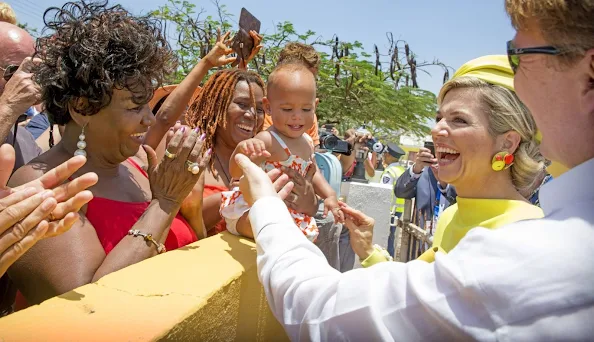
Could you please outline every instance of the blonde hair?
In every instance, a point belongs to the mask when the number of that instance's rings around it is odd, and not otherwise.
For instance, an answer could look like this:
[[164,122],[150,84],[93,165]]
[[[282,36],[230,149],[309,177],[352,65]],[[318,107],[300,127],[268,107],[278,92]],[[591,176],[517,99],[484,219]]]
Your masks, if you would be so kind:
[[17,21],[16,18],[16,14],[10,5],[4,2],[0,2],[0,22],[7,22],[11,24],[16,25]]
[[299,62],[303,62],[309,68],[313,68],[317,70],[320,64],[320,56],[314,48],[310,45],[305,44],[297,42],[290,42],[285,46],[281,52],[278,60],[278,64],[290,63]]
[[529,193],[537,186],[536,182],[544,172],[544,158],[541,154],[535,137],[537,130],[535,122],[531,114],[513,91],[498,85],[493,85],[475,77],[463,76],[450,80],[440,91],[438,98],[439,105],[448,92],[454,89],[470,89],[475,91],[488,116],[489,125],[488,130],[491,137],[496,137],[509,131],[515,131],[520,135],[521,140],[514,154],[515,160],[510,169],[513,183],[516,189],[523,194]]
[[587,50],[594,48],[594,0],[505,0],[505,7],[514,27],[520,29],[526,28],[530,21],[534,20],[546,41],[561,50],[566,63],[571,63],[575,58],[583,56]]

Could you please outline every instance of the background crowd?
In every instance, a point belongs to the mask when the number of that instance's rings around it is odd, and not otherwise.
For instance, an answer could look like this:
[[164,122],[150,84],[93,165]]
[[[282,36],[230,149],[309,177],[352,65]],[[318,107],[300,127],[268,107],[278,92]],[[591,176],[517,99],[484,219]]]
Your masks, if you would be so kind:
[[[37,40],[19,27],[7,4],[0,4],[0,139],[5,143],[0,149],[0,291],[3,315],[75,289],[135,263],[225,231],[254,239],[258,245],[258,270],[272,310],[293,339],[328,340],[342,335],[372,339],[431,339],[439,336],[484,339],[500,336],[523,339],[592,338],[593,295],[591,258],[583,247],[594,244],[591,177],[594,116],[594,2],[585,0],[578,4],[562,0],[545,2],[506,0],[506,8],[519,34],[507,46],[507,56],[483,56],[466,62],[440,90],[431,148],[421,148],[412,167],[400,165],[401,151],[394,143],[374,152],[372,134],[361,128],[348,129],[342,136],[333,125],[318,123],[316,82],[320,55],[308,44],[288,43],[267,80],[247,67],[262,47],[262,36],[252,30],[249,34],[255,45],[249,57],[236,60],[229,33],[219,32],[215,45],[178,85],[165,85],[177,62],[156,18],[133,15],[120,6],[103,3],[72,2],[46,10],[44,21],[47,29]],[[363,169],[366,176],[394,189],[391,211],[396,221],[403,213],[403,199],[415,199],[419,226],[431,232],[431,246],[416,260],[406,264],[392,262],[396,229],[392,228],[388,250],[372,244],[374,219],[342,202],[317,165],[314,152],[324,152],[319,133],[341,136],[352,151],[335,154],[345,181]],[[571,170],[541,189],[552,178],[545,170],[552,160]],[[365,269],[349,271],[356,254]],[[573,255],[570,264],[554,255]],[[384,162],[385,172],[378,171],[378,159]],[[568,137],[584,142],[574,147]],[[551,318],[566,323],[553,326]]]

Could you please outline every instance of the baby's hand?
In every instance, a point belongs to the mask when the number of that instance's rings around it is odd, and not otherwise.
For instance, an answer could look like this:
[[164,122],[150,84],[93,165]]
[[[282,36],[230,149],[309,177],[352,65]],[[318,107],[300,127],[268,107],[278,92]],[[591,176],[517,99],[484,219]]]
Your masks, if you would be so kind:
[[337,198],[333,196],[329,197],[324,200],[324,216],[325,218],[330,210],[333,214],[335,223],[344,223],[345,217],[344,213],[339,205]]
[[254,162],[257,160],[265,159],[271,157],[270,153],[266,149],[266,147],[264,142],[260,140],[255,138],[251,138],[243,141],[237,145],[239,153],[243,154],[250,158]]

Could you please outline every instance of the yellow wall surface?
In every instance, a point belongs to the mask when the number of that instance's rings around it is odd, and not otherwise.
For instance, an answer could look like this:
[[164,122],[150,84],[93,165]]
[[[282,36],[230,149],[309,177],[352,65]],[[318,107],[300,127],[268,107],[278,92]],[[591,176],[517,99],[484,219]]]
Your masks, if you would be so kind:
[[405,160],[409,159],[409,156],[410,152],[417,152],[419,151],[419,147],[413,147],[400,145],[400,146],[406,154],[405,155],[403,158]]
[[106,276],[95,283],[87,285],[24,310],[0,319],[0,341],[145,341],[149,340],[198,341],[282,341],[288,340],[283,328],[273,316],[268,306],[262,287],[257,278],[255,244],[250,240],[242,239],[227,233],[223,233],[174,251],[165,253]]

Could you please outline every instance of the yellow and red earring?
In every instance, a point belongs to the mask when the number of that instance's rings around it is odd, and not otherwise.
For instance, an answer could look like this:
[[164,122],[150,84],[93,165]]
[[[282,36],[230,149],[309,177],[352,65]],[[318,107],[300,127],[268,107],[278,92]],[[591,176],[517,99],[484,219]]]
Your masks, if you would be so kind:
[[508,168],[512,166],[514,161],[514,155],[504,151],[505,152],[500,152],[495,155],[492,160],[492,169],[495,171],[500,171]]

